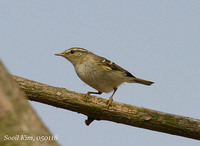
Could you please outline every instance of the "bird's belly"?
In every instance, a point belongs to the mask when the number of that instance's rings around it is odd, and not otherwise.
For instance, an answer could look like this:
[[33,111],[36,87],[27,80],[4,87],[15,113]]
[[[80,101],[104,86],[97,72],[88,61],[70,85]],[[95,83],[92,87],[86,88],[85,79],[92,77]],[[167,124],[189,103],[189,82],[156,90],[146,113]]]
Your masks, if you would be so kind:
[[[80,79],[93,88],[99,91],[107,93],[113,91],[115,87],[116,89],[121,83],[120,81],[120,83],[116,81],[110,77],[106,74],[101,74],[103,73],[98,70],[93,69],[92,71],[89,71],[89,69],[87,69],[87,66],[78,66],[80,67],[76,68],[77,75],[78,75]],[[82,68],[85,67],[84,69]]]

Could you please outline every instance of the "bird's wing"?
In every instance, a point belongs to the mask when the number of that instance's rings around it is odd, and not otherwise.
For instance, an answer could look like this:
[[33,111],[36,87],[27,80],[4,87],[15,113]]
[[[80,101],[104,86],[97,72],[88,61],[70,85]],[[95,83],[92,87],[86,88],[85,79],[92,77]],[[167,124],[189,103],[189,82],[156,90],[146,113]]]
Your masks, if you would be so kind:
[[121,67],[113,62],[105,58],[98,56],[100,57],[99,60],[98,65],[105,69],[105,70],[109,71],[114,70],[123,72],[126,76],[133,77],[134,77],[131,73]]

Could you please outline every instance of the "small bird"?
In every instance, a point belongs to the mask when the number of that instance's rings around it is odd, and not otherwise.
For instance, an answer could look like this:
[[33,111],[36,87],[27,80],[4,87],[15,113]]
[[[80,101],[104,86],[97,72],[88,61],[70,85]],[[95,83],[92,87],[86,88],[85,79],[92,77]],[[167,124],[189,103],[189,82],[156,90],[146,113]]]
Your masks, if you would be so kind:
[[62,53],[58,54],[55,54],[55,55],[64,57],[65,58],[70,61],[73,65],[77,74],[81,80],[90,86],[98,91],[99,92],[89,92],[85,95],[87,99],[91,94],[97,94],[108,93],[112,91],[113,91],[112,95],[111,96],[107,102],[108,106],[108,107],[112,104],[113,98],[114,95],[117,90],[118,86],[125,82],[132,83],[137,83],[145,85],[150,85],[154,83],[155,82],[148,81],[143,79],[137,78],[134,76],[129,72],[116,64],[105,58],[97,55],[85,49],[76,47],[68,49]]

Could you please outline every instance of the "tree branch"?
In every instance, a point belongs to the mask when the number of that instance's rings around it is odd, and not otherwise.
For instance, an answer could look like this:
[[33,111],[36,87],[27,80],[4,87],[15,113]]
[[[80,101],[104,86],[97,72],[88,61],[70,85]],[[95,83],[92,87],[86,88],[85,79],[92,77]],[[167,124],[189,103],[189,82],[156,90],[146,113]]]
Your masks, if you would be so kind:
[[113,102],[113,104],[108,110],[106,100],[92,95],[89,99],[85,100],[85,94],[78,93],[70,91],[64,88],[60,88],[47,85],[15,76],[13,76],[14,78],[25,92],[30,100],[31,100],[47,104],[57,107],[67,109],[76,112],[81,113],[89,117],[86,123],[94,120],[92,119],[101,120],[106,120],[124,124],[132,126],[139,127],[152,130],[181,136],[195,139],[200,140],[200,120],[187,117],[170,114],[143,108],[117,102]]
[[[36,114],[29,105],[26,99],[25,95],[20,89],[18,85],[8,73],[3,65],[0,60],[0,132],[0,144],[1,146],[22,145],[30,145],[28,146],[38,145],[42,146],[47,145],[56,146],[58,145],[53,137],[45,126],[40,120]],[[48,138],[50,138],[46,141],[42,139],[43,137]]]

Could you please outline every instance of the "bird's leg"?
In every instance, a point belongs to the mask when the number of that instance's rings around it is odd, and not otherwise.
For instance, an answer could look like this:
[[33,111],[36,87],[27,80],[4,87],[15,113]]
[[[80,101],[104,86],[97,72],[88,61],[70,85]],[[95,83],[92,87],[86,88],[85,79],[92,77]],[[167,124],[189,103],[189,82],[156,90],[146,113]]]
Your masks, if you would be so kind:
[[97,92],[88,92],[86,95],[86,99],[88,99],[91,93],[92,94],[99,94],[99,95],[103,93],[99,91]]
[[112,105],[113,97],[115,93],[117,90],[117,88],[114,88],[114,91],[108,101],[107,100],[108,107]]

